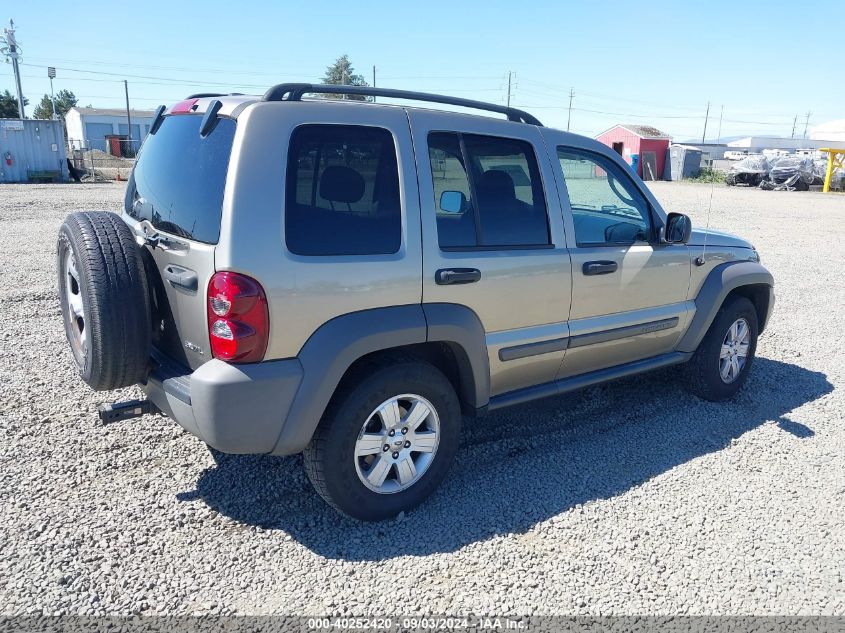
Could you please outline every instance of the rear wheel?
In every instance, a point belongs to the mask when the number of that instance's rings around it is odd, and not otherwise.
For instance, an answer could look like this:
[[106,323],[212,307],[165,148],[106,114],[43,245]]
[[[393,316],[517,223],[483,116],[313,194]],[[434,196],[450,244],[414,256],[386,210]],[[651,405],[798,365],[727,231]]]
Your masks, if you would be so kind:
[[150,351],[151,333],[146,279],[138,246],[131,231],[116,214],[108,212],[80,212],[68,216],[60,228],[57,247],[58,286],[66,335],[70,345],[74,362],[83,380],[95,390],[110,390],[135,384],[144,378]]
[[316,490],[331,506],[355,518],[368,521],[386,519],[416,507],[435,490],[447,473],[459,444],[461,416],[457,397],[448,379],[432,365],[415,359],[404,359],[363,368],[347,379],[332,399],[310,444],[304,452],[305,470]]
[[746,380],[755,356],[758,332],[758,324],[756,310],[750,300],[742,296],[729,299],[720,309],[710,328],[687,366],[687,381],[691,391],[702,398],[713,401],[722,401],[730,398],[738,392]]

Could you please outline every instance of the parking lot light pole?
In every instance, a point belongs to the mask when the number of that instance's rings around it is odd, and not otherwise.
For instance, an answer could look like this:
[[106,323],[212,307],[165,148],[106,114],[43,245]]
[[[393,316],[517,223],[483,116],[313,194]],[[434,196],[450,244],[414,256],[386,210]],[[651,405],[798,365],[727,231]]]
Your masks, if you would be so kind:
[[53,84],[53,80],[56,76],[56,72],[54,67],[48,67],[48,77],[50,80],[51,91],[52,113],[52,119],[55,120],[58,118],[56,110],[56,105]]
[[125,93],[126,105],[127,127],[127,150],[131,148],[131,138],[132,134],[131,129],[131,121],[129,101],[128,92],[128,81],[124,80]]

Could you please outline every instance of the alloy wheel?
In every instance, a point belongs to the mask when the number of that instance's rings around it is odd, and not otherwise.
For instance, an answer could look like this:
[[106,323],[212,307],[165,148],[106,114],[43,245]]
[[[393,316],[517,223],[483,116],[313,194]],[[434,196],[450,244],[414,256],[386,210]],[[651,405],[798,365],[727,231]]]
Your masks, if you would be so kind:
[[750,346],[750,327],[745,318],[738,318],[729,328],[723,340],[720,351],[719,366],[720,375],[723,382],[727,384],[734,382],[738,377],[746,365]]
[[421,396],[413,394],[402,394],[391,398],[380,404],[365,420],[356,442],[354,452],[355,467],[360,480],[369,489],[380,494],[391,494],[405,490],[417,482],[425,473],[432,463],[440,441],[440,422],[436,410],[430,402]]
[[64,263],[64,273],[66,309],[69,325],[71,344],[74,355],[81,361],[87,355],[88,347],[88,338],[87,325],[85,319],[84,302],[79,275],[75,258],[72,249],[68,248]]

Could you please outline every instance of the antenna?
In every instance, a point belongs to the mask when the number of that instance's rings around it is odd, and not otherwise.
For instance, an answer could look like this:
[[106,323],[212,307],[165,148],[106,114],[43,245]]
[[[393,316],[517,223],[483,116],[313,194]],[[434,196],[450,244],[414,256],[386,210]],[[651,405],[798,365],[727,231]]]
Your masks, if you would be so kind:
[[[715,180],[711,179],[711,188],[708,206],[706,224],[702,252],[700,256],[694,261],[697,266],[703,266],[706,262],[705,258],[711,211],[713,195],[715,187]],[[717,137],[717,143],[721,138],[721,131],[724,106],[721,106]]]

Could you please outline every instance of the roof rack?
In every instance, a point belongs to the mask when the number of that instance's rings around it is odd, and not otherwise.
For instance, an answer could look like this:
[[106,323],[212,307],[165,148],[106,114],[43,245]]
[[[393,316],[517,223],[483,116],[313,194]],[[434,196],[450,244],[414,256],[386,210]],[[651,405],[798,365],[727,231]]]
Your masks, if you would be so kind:
[[538,126],[543,126],[541,122],[531,114],[515,108],[473,100],[420,92],[362,86],[297,83],[282,83],[272,87],[262,96],[262,101],[300,101],[305,93],[342,94],[392,98],[440,103],[500,113],[505,114],[510,121],[525,123]]

